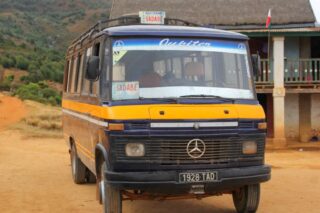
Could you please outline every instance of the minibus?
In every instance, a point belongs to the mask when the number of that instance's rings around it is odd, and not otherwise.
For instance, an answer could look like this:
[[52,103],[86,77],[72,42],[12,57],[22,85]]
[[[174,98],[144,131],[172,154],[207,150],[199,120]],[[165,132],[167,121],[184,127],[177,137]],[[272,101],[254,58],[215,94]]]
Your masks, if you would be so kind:
[[72,42],[67,50],[64,80],[63,107],[63,124],[64,136],[70,151],[72,177],[75,183],[80,184],[95,182],[97,198],[103,206],[103,213],[122,213],[122,202],[126,200],[162,200],[195,198],[199,199],[217,195],[228,194],[232,196],[237,213],[257,212],[260,196],[260,183],[270,180],[271,170],[265,163],[266,124],[264,112],[257,99],[254,82],[254,74],[259,68],[259,57],[250,56],[247,36],[238,33],[203,27],[183,20],[166,18],[164,12],[140,12],[139,15],[130,15],[110,20],[99,22]]

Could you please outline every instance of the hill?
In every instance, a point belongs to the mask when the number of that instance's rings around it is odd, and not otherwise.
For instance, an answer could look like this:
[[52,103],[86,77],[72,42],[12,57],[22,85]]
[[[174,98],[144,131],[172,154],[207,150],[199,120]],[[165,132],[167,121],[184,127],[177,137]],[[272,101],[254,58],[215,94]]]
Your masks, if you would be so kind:
[[75,38],[80,33],[99,20],[108,18],[110,9],[112,4],[112,0],[72,0],[68,1],[62,0],[0,0],[0,70],[2,65],[5,68],[16,68],[28,71],[30,76],[24,78],[24,82],[37,82],[43,80],[51,80],[57,82],[62,82],[65,50],[69,42]]

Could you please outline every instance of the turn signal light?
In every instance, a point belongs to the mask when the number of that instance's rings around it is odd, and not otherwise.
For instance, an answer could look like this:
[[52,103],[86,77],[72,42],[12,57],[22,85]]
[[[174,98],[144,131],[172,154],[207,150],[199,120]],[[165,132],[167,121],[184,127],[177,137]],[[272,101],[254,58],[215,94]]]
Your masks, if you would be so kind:
[[124,124],[122,123],[109,123],[108,126],[108,130],[112,130],[119,131],[124,130]]
[[258,123],[258,129],[264,130],[267,129],[267,123],[265,122],[260,122],[262,123]]

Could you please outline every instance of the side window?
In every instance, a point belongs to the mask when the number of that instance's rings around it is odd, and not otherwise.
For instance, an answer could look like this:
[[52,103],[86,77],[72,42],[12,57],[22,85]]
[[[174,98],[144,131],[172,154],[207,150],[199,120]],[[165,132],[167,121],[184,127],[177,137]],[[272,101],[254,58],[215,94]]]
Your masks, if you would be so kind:
[[79,61],[80,65],[79,63],[79,75],[77,84],[77,88],[76,92],[79,93],[81,92],[81,88],[84,76],[84,66],[85,58],[85,54],[81,53]]
[[180,58],[174,58],[173,61],[173,66],[172,70],[173,74],[177,77],[175,78],[181,79],[182,77],[182,59]]
[[69,72],[70,68],[69,70],[70,63],[70,59],[69,61],[68,59],[65,65],[64,72],[64,92],[67,92],[68,84],[68,80]]
[[74,65],[73,64],[73,59],[72,57],[69,64],[68,75],[68,79],[67,88],[67,92],[69,92],[70,94],[72,87],[72,83],[73,73],[73,69],[72,69]]
[[[86,94],[87,95],[89,94],[90,86],[90,81],[85,78],[86,77],[84,75],[83,81],[82,90],[82,94]],[[86,51],[86,59],[85,64],[86,62],[88,57],[92,55],[92,47],[89,47]],[[84,67],[83,76],[84,74],[85,75],[86,65]]]
[[205,74],[204,72],[205,76],[206,86],[214,86],[214,79],[213,72],[212,57],[206,56],[204,59],[204,68]]
[[[90,82],[90,94],[94,96],[97,96],[98,95],[99,87],[99,79],[98,81]],[[99,56],[100,58],[100,63],[99,67],[101,70],[101,62],[102,60],[101,55],[100,42],[95,44],[93,50],[93,54],[91,55],[95,56]]]
[[224,53],[224,64],[223,64],[225,68],[225,83],[228,87],[237,88],[238,84],[237,79],[237,70],[235,60],[235,56],[234,54],[230,54]]
[[71,93],[74,93],[75,91],[75,81],[77,76],[75,75],[77,75],[77,71],[78,57],[75,57],[73,61],[72,73],[71,86]]
[[166,67],[166,62],[163,60],[159,61],[155,61],[153,65],[155,72],[159,74],[160,76],[164,76],[166,72],[167,68],[166,70],[167,65]]
[[79,80],[80,66],[82,60],[82,56],[80,53],[79,56],[77,58],[76,62],[75,77],[74,84],[74,88],[73,92],[78,93],[78,84]]

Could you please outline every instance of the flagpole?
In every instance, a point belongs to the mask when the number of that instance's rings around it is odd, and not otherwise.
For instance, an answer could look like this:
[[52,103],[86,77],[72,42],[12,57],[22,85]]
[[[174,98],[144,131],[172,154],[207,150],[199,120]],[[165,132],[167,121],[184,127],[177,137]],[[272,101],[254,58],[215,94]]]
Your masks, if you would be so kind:
[[270,37],[271,32],[270,34],[271,24],[271,9],[272,11],[271,7],[268,12],[268,17],[266,22],[266,26],[268,29],[268,54],[267,52],[268,56],[267,55],[268,59],[268,69],[266,75],[269,79],[269,70],[271,70],[270,65],[271,67],[270,54],[270,39],[271,35]]
[[268,54],[267,52],[268,56],[267,55],[268,59],[268,68],[267,72],[269,72],[270,69],[271,71],[270,64],[271,64],[270,59],[270,26],[268,29]]

